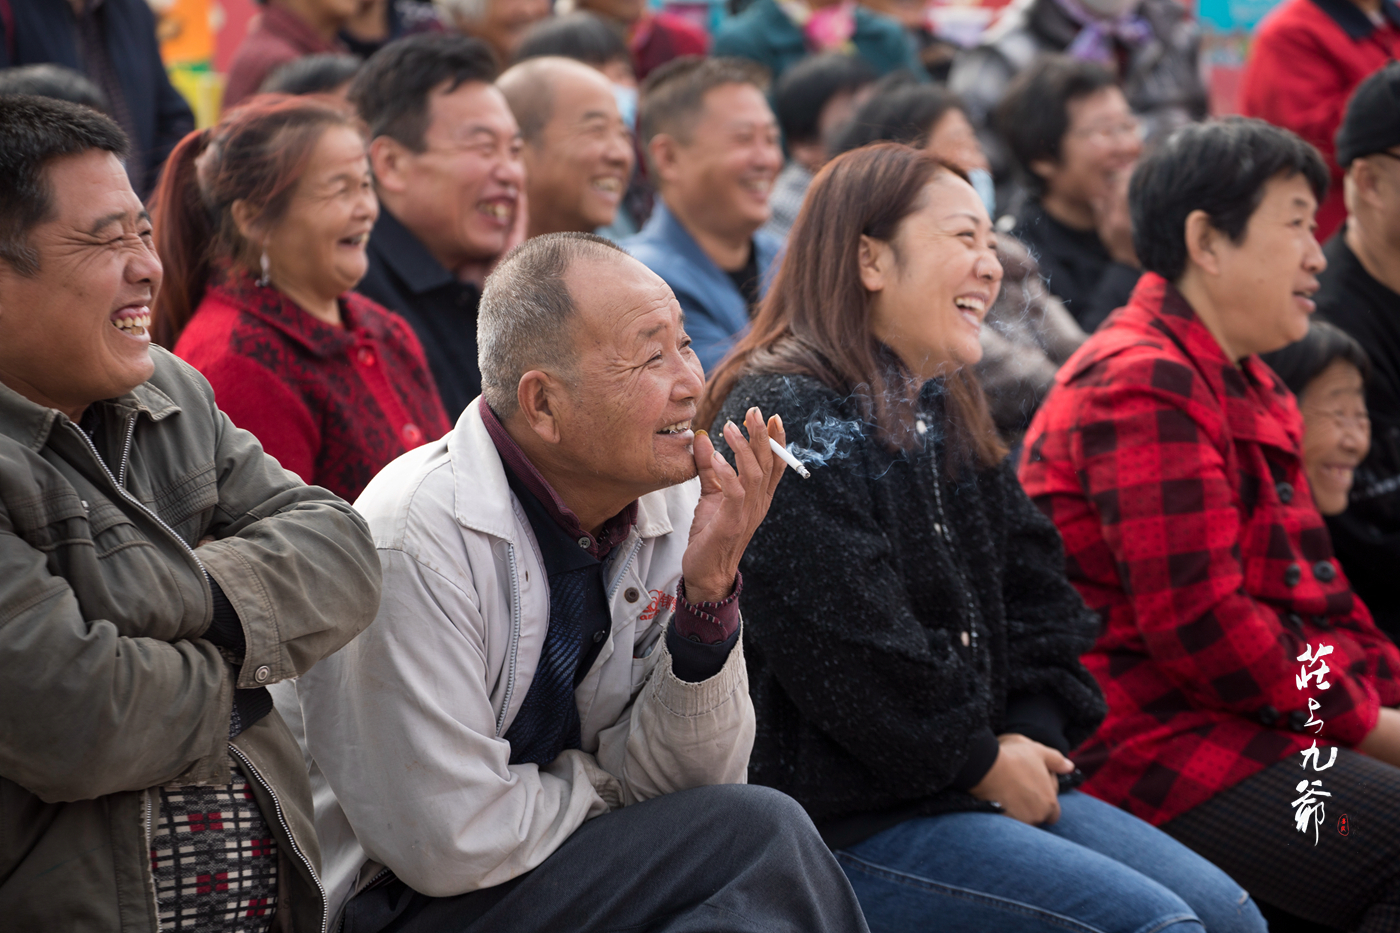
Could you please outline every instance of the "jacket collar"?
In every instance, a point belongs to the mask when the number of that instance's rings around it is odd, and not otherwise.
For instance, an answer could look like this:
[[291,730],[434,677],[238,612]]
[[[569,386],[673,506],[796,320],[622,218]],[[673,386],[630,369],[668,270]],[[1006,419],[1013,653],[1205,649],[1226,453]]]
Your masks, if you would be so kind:
[[1143,338],[1166,337],[1200,376],[1224,412],[1231,436],[1285,449],[1299,449],[1301,442],[1301,420],[1291,393],[1257,355],[1248,356],[1236,367],[1187,301],[1173,285],[1154,273],[1143,273],[1127,305],[1112,315],[1102,328],[1108,335],[1092,358],[1095,362],[1129,347],[1141,345]]
[[409,229],[386,209],[382,209],[370,239],[369,248],[379,255],[413,294],[420,295],[456,282],[455,276],[438,261]]
[[258,26],[262,30],[280,37],[307,54],[345,51],[345,46],[334,40],[327,42],[310,25],[294,14],[278,6],[264,6],[261,11]]
[[357,332],[366,332],[381,343],[392,340],[384,317],[373,312],[374,304],[355,292],[345,292],[339,299],[344,326],[339,328],[327,324],[312,316],[288,297],[273,287],[259,285],[250,272],[227,261],[215,271],[208,292],[257,318],[305,347],[315,355],[323,358],[345,353],[357,342]]
[[[712,287],[731,291],[737,295],[738,291],[729,275],[717,266],[675,215],[670,212],[663,199],[658,198],[650,218],[638,236],[662,243],[711,281]],[[762,291],[766,292],[774,262],[781,247],[779,241],[760,229],[751,237],[751,247],[756,258]]]
[[[517,530],[520,523],[528,524],[523,514],[518,516],[514,495],[510,488],[498,450],[482,418],[479,406],[484,401],[479,398],[467,406],[447,440],[447,448],[453,471],[455,520],[464,527],[518,544]],[[672,533],[673,527],[663,492],[659,491],[641,497],[636,501],[637,512],[633,532],[644,540]]]
[[[1313,3],[1325,13],[1354,41],[1361,41],[1369,37],[1377,27],[1364,12],[1349,0],[1312,0]],[[1381,11],[1384,18],[1393,26],[1400,28],[1400,7],[1392,0],[1382,0]]]
[[[0,434],[17,441],[37,452],[45,446],[56,425],[68,418],[57,410],[39,405],[0,382]],[[111,407],[118,415],[145,414],[153,421],[159,421],[170,415],[180,411],[179,406],[165,393],[148,381],[120,396],[94,403]],[[150,350],[153,355],[167,353],[163,349],[153,345]]]

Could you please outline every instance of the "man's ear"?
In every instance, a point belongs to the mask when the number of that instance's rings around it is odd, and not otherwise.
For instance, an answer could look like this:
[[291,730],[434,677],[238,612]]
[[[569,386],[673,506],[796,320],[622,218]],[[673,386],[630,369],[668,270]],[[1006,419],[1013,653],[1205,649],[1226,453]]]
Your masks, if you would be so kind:
[[659,180],[669,182],[674,180],[681,147],[678,141],[668,133],[657,133],[647,145],[647,149],[653,167]]
[[381,189],[395,193],[402,193],[407,188],[408,162],[409,151],[398,141],[388,136],[380,135],[369,144],[368,154],[375,183]]
[[858,265],[861,281],[867,291],[875,292],[882,291],[893,269],[894,260],[893,251],[888,243],[862,234],[858,251]]
[[1047,185],[1058,170],[1058,164],[1054,161],[1046,159],[1038,159],[1030,162],[1028,167],[1032,174],[1034,175]]
[[547,443],[558,444],[563,437],[559,417],[564,385],[548,373],[538,370],[531,370],[522,375],[517,387],[517,400],[519,412],[531,430]]
[[1190,260],[1208,274],[1219,275],[1221,270],[1218,249],[1222,234],[1212,224],[1208,214],[1202,210],[1198,209],[1189,213],[1185,221],[1184,228],[1185,243]]

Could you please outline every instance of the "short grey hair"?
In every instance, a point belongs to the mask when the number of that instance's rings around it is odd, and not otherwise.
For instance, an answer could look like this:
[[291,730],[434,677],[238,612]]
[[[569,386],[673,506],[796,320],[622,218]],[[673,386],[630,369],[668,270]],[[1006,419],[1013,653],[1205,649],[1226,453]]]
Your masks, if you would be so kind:
[[571,323],[577,309],[563,278],[573,264],[580,259],[619,259],[628,255],[611,241],[588,233],[566,232],[535,236],[513,249],[486,280],[479,305],[477,326],[478,358],[485,401],[502,420],[512,416],[518,407],[517,389],[522,375],[534,369],[546,370],[567,380],[574,374]]

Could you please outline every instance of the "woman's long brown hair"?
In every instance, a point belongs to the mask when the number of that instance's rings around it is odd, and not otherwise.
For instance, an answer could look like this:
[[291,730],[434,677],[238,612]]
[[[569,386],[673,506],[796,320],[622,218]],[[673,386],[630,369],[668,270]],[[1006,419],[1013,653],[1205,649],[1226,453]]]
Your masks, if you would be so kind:
[[[875,426],[879,438],[889,450],[911,449],[919,442],[913,429],[919,385],[890,348],[873,335],[871,297],[859,276],[859,249],[862,235],[893,244],[902,220],[919,208],[925,187],[939,172],[948,171],[965,178],[960,170],[903,144],[878,143],[840,155],[815,177],[790,233],[786,254],[748,333],[712,372],[699,408],[698,424],[710,426],[739,378],[754,372],[809,375],[835,391],[857,396],[864,418]],[[1005,455],[978,381],[967,366],[944,378],[950,459],[973,460],[986,467],[998,463]],[[911,261],[895,251],[896,262]]]

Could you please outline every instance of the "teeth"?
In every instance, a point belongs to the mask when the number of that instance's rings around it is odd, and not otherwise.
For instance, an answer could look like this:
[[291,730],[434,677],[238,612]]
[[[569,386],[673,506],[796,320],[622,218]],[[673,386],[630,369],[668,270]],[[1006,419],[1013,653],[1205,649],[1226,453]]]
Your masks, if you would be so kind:
[[603,178],[594,181],[592,186],[596,189],[612,193],[616,193],[621,191],[623,186],[620,180],[616,178]]
[[483,213],[490,215],[501,221],[507,220],[511,213],[511,207],[503,203],[492,203],[483,205],[481,209]]
[[685,421],[676,423],[663,429],[658,433],[671,435],[683,433],[691,428],[692,420]]
[[111,321],[112,325],[125,333],[136,336],[145,334],[150,324],[151,314],[147,311],[136,315],[132,315]]
[[985,307],[985,302],[980,299],[969,297],[960,297],[954,299],[955,306],[965,309],[976,311],[982,311]]

